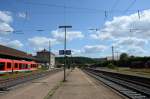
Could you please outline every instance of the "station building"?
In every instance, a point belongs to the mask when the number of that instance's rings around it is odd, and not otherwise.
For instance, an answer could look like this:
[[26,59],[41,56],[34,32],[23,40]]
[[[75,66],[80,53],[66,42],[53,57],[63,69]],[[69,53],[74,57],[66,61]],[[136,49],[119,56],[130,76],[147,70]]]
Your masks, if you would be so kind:
[[47,66],[48,66],[49,70],[51,68],[55,68],[55,54],[45,49],[42,50],[38,52],[37,53],[35,57],[37,59],[41,62],[39,63],[42,63]]

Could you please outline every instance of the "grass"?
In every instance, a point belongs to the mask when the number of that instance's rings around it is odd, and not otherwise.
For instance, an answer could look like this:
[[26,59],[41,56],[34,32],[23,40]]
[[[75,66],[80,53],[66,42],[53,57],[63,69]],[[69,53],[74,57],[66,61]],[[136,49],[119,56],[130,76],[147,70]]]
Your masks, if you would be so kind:
[[44,99],[50,99],[59,87],[63,85],[64,82],[62,81],[60,81],[60,83],[54,87],[54,88],[50,90],[46,96],[45,95]]
[[125,68],[120,67],[116,69],[114,69],[112,70],[120,73],[130,74],[133,75],[137,75],[141,76],[148,77],[150,78],[150,69],[144,68],[146,69],[139,69]]
[[[66,81],[62,81],[64,80],[60,81],[58,85],[54,86],[54,88],[52,88],[44,98],[45,99],[49,99],[53,96],[57,89],[61,87]],[[67,78],[72,71],[68,71],[66,75],[66,79]]]

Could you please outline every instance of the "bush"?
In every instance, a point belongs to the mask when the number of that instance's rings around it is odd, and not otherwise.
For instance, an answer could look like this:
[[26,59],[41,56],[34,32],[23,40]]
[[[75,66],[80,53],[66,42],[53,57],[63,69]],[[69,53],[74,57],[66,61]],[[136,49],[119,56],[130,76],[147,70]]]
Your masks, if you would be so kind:
[[117,67],[117,66],[111,63],[110,62],[107,66],[107,68],[114,69],[118,68]]

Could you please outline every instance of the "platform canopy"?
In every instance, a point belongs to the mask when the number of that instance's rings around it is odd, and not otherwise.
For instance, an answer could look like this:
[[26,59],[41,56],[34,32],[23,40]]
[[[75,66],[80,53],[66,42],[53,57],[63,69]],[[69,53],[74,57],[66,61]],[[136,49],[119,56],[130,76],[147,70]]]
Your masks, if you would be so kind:
[[0,46],[0,58],[14,59],[21,60],[37,60],[33,57],[31,56],[33,55],[30,55],[25,52],[12,48],[1,45]]

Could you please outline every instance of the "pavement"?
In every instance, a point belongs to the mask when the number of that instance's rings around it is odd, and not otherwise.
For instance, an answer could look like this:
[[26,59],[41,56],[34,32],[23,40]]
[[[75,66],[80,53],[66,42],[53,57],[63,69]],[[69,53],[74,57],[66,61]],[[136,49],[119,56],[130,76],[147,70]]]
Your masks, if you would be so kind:
[[58,73],[51,74],[45,77],[35,80],[32,81],[24,84],[22,84],[13,89],[11,89],[11,90],[4,93],[0,94],[0,99],[44,99],[45,95],[46,97],[50,90],[51,90],[61,82],[63,78],[63,73],[62,71],[60,72],[56,72]]
[[95,79],[86,74],[82,71],[79,69],[75,69],[74,71],[70,73],[70,74],[67,78],[67,82],[63,83],[63,85],[59,87],[51,97],[48,98],[51,99],[124,99],[124,97],[123,97],[115,92],[115,91],[109,88],[102,83],[97,82]]

